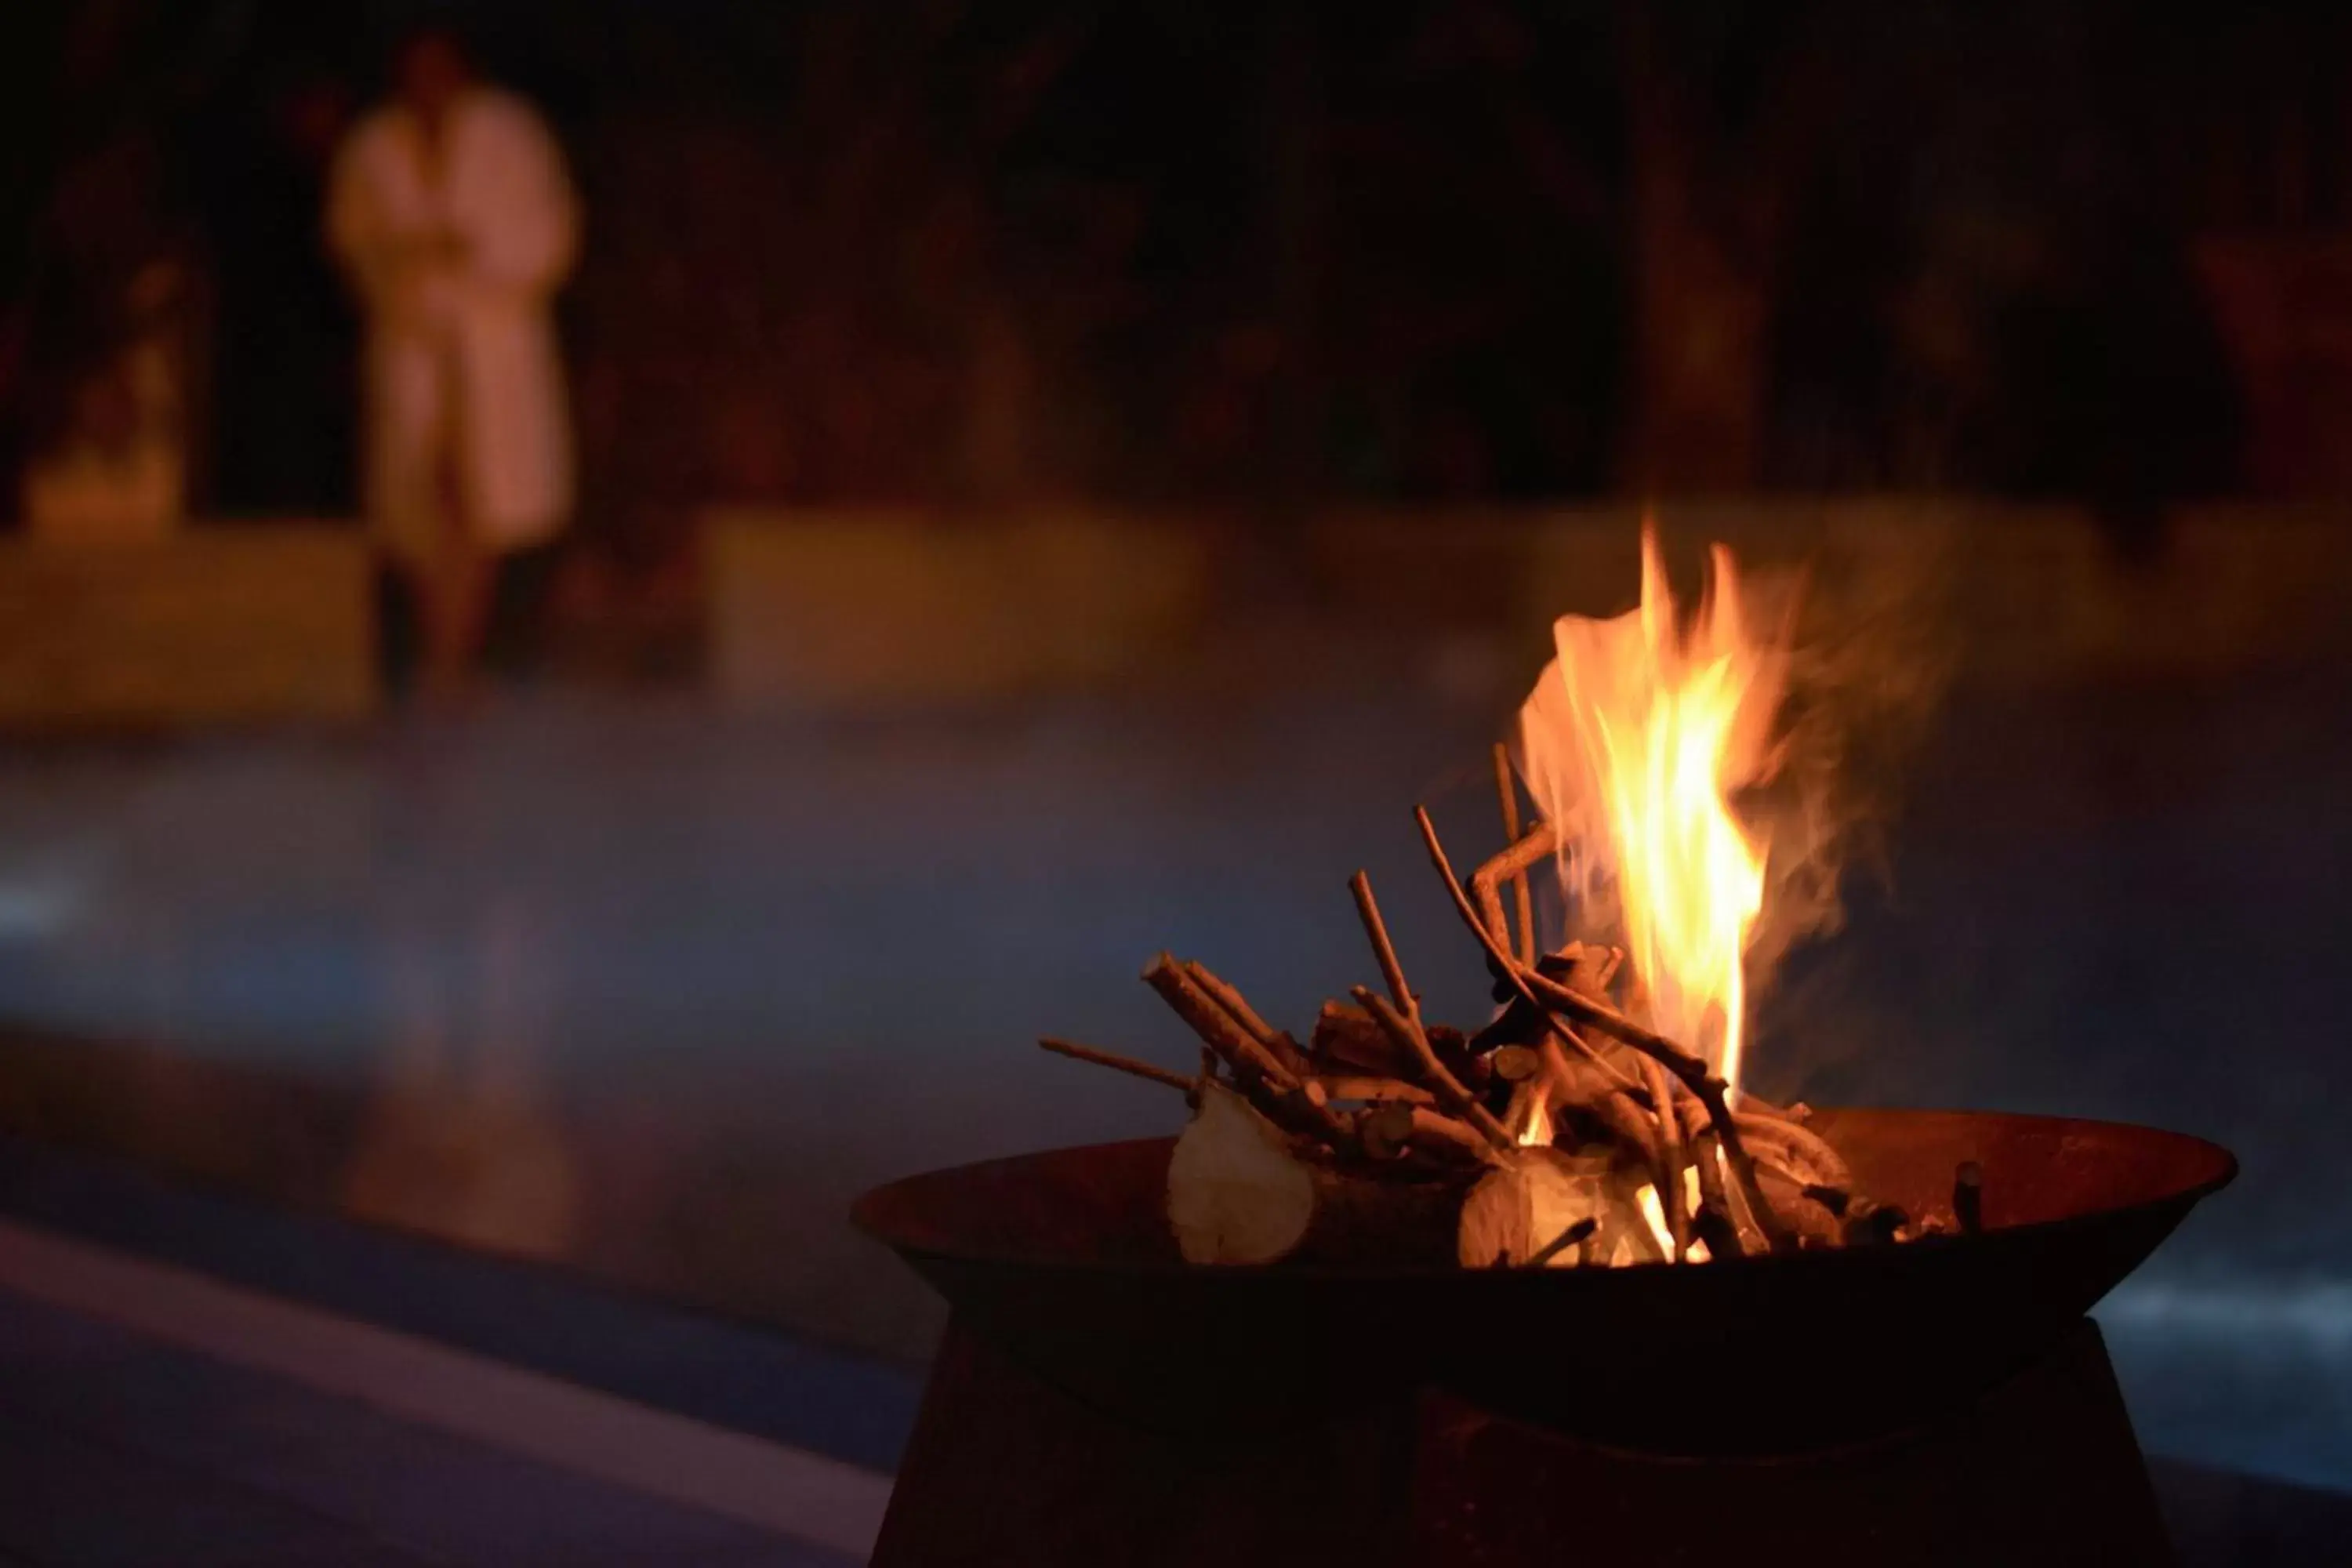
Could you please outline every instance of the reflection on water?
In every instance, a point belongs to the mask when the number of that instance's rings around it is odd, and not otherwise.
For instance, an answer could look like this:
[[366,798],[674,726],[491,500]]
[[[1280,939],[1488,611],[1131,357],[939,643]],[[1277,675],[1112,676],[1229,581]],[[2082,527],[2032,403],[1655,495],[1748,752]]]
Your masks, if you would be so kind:
[[[478,905],[402,907],[380,942],[390,1036],[342,1188],[343,1205],[360,1217],[509,1253],[562,1258],[576,1240],[581,1194],[573,1152],[544,1100],[546,1056],[552,1045],[553,976],[548,971],[550,910],[514,894],[490,890]],[[439,961],[454,937],[453,956],[470,963],[471,973]]]
[[2257,1279],[2232,1284],[2179,1286],[2157,1279],[2119,1293],[2098,1312],[2120,1375],[2130,1392],[2135,1426],[2150,1449],[2221,1468],[2242,1469],[2314,1488],[2352,1491],[2352,1285],[2341,1278],[2303,1284]]
[[[1200,954],[1287,1024],[1364,973],[1343,882],[1365,865],[1434,1011],[1467,1015],[1483,1005],[1475,957],[1427,878],[1406,808],[1433,798],[1465,855],[1490,832],[1483,750],[1524,684],[1508,659],[1491,682],[1436,681],[1372,647],[1325,658],[1319,685],[1175,691],[943,721],[729,720],[688,700],[551,695],[339,742],[250,737],[146,753],[47,752],[0,769],[1,883],[57,842],[94,847],[67,912],[0,940],[0,1012],[17,1024],[171,1042],[142,1076],[110,1078],[82,1121],[0,1095],[0,1119],[205,1157],[292,1196],[730,1307],[859,1345],[913,1353],[937,1331],[937,1306],[909,1275],[842,1224],[856,1192],[906,1171],[1034,1147],[1166,1131],[1166,1097],[1035,1053],[1041,1027],[1185,1063],[1191,1047],[1134,977],[1161,946]],[[2341,819],[2352,740],[2313,725],[2344,689],[2287,687],[1957,698],[1896,838],[1896,894],[1862,898],[1838,945],[1798,961],[1767,1010],[1753,1059],[1759,1090],[1830,1100],[1964,1104],[2125,1116],[2207,1132],[2238,1147],[2247,1169],[2117,1301],[2117,1354],[2152,1442],[2221,1462],[2281,1463],[2249,1436],[2263,1388],[2229,1356],[2304,1332],[2293,1324],[2212,1331],[2151,1292],[2352,1279],[2352,1225],[2309,1194],[2340,1185],[2329,1107],[2352,1092],[2334,934],[2352,925],[2352,838]],[[2352,1483],[2352,1398],[2320,1405],[2302,1479]],[[316,1089],[299,1117],[261,1109],[256,1079]],[[2344,1393],[2344,1356],[2311,1355],[2294,1374]]]

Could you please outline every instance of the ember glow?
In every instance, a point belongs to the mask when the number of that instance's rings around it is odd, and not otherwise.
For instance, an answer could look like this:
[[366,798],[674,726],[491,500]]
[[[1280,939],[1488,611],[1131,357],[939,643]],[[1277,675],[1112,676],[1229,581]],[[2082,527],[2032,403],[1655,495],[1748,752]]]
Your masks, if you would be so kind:
[[1761,773],[1785,668],[1784,649],[1751,634],[1743,615],[1737,570],[1727,549],[1714,547],[1711,584],[1687,624],[1677,612],[1652,528],[1644,525],[1640,605],[1610,620],[1564,616],[1554,625],[1556,652],[1521,710],[1522,766],[1533,799],[1562,833],[1561,878],[1570,900],[1590,910],[1594,894],[1613,892],[1626,951],[1655,1028],[1705,1054],[1726,1081],[1738,1085],[1745,1009],[1744,949],[1763,905],[1766,849],[1734,816],[1729,796]]
[[[1644,1184],[1636,1189],[1635,1197],[1643,1220],[1661,1255],[1667,1258],[1675,1257],[1674,1241],[1655,1184]],[[1684,1167],[1686,1212],[1696,1211],[1700,1204],[1703,1193],[1696,1167]],[[1685,1255],[1691,1262],[1708,1262],[1710,1255],[1704,1240],[1694,1240]]]
[[1548,1108],[1541,1097],[1530,1096],[1526,1099],[1522,1115],[1510,1130],[1519,1146],[1549,1146],[1553,1139],[1553,1122]]

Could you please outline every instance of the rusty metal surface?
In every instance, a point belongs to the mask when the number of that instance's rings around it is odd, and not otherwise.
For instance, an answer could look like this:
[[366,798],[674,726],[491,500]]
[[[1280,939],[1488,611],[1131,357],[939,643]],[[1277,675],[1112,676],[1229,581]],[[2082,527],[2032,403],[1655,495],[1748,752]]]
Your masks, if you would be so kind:
[[1820,1114],[1867,1190],[1919,1207],[1947,1193],[1955,1163],[1974,1158],[1985,1165],[1987,1234],[1977,1237],[1694,1267],[1515,1271],[1188,1268],[1180,1261],[1160,1214],[1167,1139],[1052,1151],[912,1177],[869,1193],[855,1208],[856,1224],[899,1252],[974,1329],[1053,1385],[1121,1418],[1170,1431],[1256,1427],[1305,1421],[1419,1384],[1448,1388],[1486,1406],[1601,1441],[1685,1453],[1794,1450],[1896,1428],[1981,1391],[2040,1356],[2158,1245],[2197,1201],[2233,1178],[2236,1162],[2224,1149],[2185,1135],[2105,1122],[1972,1112],[1841,1110]]

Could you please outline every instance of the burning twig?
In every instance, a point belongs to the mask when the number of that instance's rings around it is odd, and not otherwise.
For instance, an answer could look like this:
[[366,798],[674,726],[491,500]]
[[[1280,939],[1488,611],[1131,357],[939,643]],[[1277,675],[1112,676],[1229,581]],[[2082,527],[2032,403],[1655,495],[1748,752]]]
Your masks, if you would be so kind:
[[[1672,1259],[1679,1262],[1688,1254],[1691,1237],[1684,1178],[1685,1140],[1674,1081],[1655,1060],[1643,1056],[1640,1066],[1656,1132],[1648,1142],[1653,1181]],[[1570,989],[1596,999],[1605,999],[1605,976],[1616,968],[1616,953],[1602,956],[1581,944],[1572,944],[1565,980]],[[1634,1119],[1630,1101],[1622,1107],[1625,1119]],[[1610,1093],[1608,1102],[1616,1104],[1617,1097]]]
[[1662,1067],[1654,1060],[1644,1056],[1642,1065],[1656,1112],[1659,1135],[1657,1142],[1656,1189],[1675,1260],[1679,1261],[1688,1251],[1690,1235],[1683,1178],[1685,1147],[1679,1114],[1674,1100],[1674,1086]]
[[1696,1238],[1706,1245],[1711,1258],[1728,1258],[1741,1256],[1746,1249],[1740,1232],[1731,1215],[1722,1181],[1719,1149],[1711,1125],[1690,1142],[1690,1150],[1700,1189],[1700,1202],[1691,1222]]
[[[1552,1085],[1554,1115],[1562,1110],[1580,1112],[1599,1122],[1616,1142],[1643,1152],[1644,1158],[1654,1163],[1653,1124],[1592,1056],[1590,1046],[1563,1025],[1549,1032],[1539,1047]],[[1571,1058],[1560,1047],[1563,1037],[1582,1053]]]
[[[1715,1128],[1737,1188],[1756,1226],[1775,1251],[1789,1249],[1795,1238],[1767,1198],[1726,1097],[1727,1084],[1708,1071],[1706,1062],[1672,1041],[1540,973],[1528,972],[1521,977],[1540,1005],[1584,1022],[1631,1046],[1674,1074],[1700,1100]],[[1422,819],[1442,868],[1452,878],[1424,813]]]
[[1597,1218],[1587,1216],[1570,1225],[1551,1241],[1528,1257],[1526,1266],[1540,1268],[1548,1265],[1552,1258],[1570,1247],[1579,1245],[1594,1234],[1598,1227]]
[[[1498,741],[1492,750],[1506,842],[1516,844],[1522,837],[1518,796],[1507,745]],[[1519,939],[1517,952],[1522,963],[1531,967],[1536,963],[1537,948],[1530,884],[1525,869],[1511,879]]]
[[[1733,1119],[1755,1160],[1781,1171],[1794,1184],[1851,1190],[1853,1179],[1842,1156],[1819,1134],[1769,1108],[1753,1096],[1746,1096]],[[1683,1101],[1684,1133],[1689,1139],[1707,1121],[1706,1109],[1694,1101]]]
[[1608,1005],[1537,971],[1520,971],[1521,977],[1539,1005],[1607,1034],[1654,1059],[1687,1085],[1705,1101],[1707,1098],[1703,1086],[1711,1082],[1718,1097],[1725,1087],[1721,1079],[1713,1078],[1704,1058]]
[[1775,1250],[1786,1250],[1794,1241],[1784,1221],[1773,1211],[1758,1181],[1753,1163],[1739,1137],[1725,1097],[1726,1085],[1708,1072],[1705,1060],[1651,1030],[1536,971],[1520,969],[1480,921],[1448,858],[1425,807],[1416,807],[1416,816],[1432,859],[1464,920],[1487,949],[1491,960],[1519,992],[1537,1005],[1597,1027],[1650,1057],[1684,1082],[1706,1107],[1715,1126],[1736,1183],[1758,1228]]
[[1054,1037],[1041,1037],[1037,1043],[1045,1050],[1077,1060],[1090,1063],[1191,1093],[1197,1089],[1198,1079],[1136,1059]]

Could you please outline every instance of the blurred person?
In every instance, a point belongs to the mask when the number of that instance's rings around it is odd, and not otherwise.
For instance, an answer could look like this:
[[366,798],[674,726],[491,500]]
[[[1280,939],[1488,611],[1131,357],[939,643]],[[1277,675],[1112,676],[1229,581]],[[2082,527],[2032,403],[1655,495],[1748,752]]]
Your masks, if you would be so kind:
[[462,689],[479,665],[497,623],[531,616],[572,504],[572,451],[551,302],[575,263],[578,207],[559,149],[539,113],[520,99],[480,81],[459,37],[437,26],[413,33],[395,52],[393,99],[358,123],[338,153],[328,197],[327,234],[369,320],[365,355],[364,506],[389,564],[387,618],[396,675],[413,652],[425,691],[446,695]]

